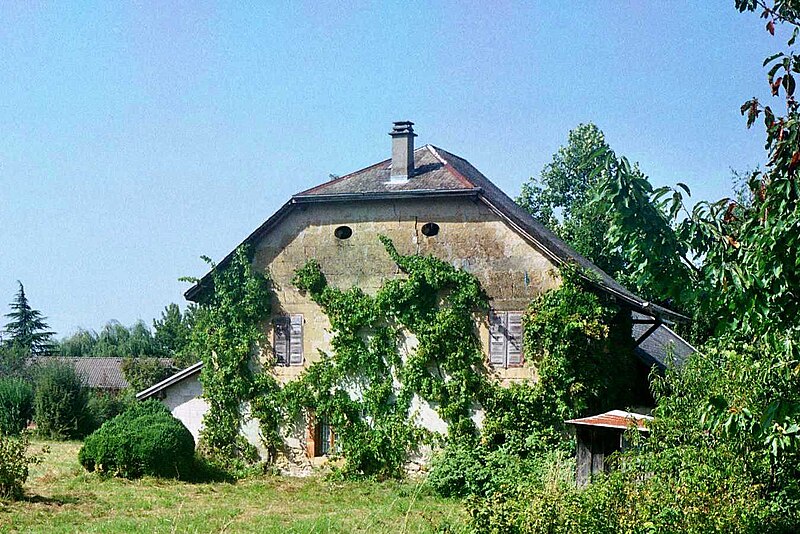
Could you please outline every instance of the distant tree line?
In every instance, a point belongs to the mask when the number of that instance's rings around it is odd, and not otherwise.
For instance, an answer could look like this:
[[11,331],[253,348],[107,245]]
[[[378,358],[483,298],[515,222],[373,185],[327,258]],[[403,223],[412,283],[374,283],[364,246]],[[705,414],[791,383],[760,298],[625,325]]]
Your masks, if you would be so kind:
[[[109,321],[99,332],[88,329],[81,329],[59,341],[55,339],[55,333],[51,331],[42,312],[32,307],[28,300],[23,284],[19,281],[19,289],[9,305],[10,312],[4,315],[8,320],[0,334],[0,376],[26,376],[29,372],[29,360],[48,356],[69,358],[84,357],[117,357],[125,359],[122,366],[123,373],[134,391],[143,389],[164,378],[176,370],[194,364],[194,357],[189,353],[188,345],[195,319],[196,308],[192,304],[182,311],[178,305],[173,303],[165,307],[160,317],[154,320],[152,330],[141,320],[128,327],[116,321]],[[165,365],[158,358],[172,359],[172,365]]]
[[172,303],[163,310],[159,319],[154,320],[152,331],[141,319],[128,328],[116,321],[110,321],[98,332],[87,329],[80,329],[72,335],[66,337],[54,345],[53,354],[67,357],[82,357],[86,356],[136,358],[171,358],[179,365],[195,363],[187,352],[188,342],[194,322],[195,306],[189,306],[182,312],[177,304]]

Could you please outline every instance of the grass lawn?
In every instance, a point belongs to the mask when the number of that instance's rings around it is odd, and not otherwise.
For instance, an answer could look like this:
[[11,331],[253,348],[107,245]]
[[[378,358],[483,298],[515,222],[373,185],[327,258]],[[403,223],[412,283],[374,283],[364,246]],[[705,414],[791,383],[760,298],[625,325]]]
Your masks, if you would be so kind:
[[[42,464],[33,467],[26,486],[27,499],[17,502],[0,502],[0,532],[9,532],[220,532],[299,533],[324,532],[380,532],[385,534],[403,532],[463,532],[465,517],[459,502],[435,497],[417,482],[329,482],[319,477],[299,478],[264,476],[234,483],[211,483],[197,484],[150,478],[134,481],[102,477],[84,471],[76,459],[81,443],[47,443],[52,448]],[[37,448],[45,443],[36,442],[31,445]]]

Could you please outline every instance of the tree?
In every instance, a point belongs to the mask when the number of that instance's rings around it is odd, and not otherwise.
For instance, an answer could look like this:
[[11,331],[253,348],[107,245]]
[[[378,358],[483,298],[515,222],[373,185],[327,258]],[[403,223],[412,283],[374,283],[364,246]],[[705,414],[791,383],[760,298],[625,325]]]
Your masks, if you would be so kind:
[[90,430],[91,418],[87,410],[89,393],[72,365],[59,361],[47,363],[37,369],[35,385],[34,410],[34,418],[40,435],[55,439],[74,439],[82,437]]
[[39,311],[31,308],[24,291],[24,285],[18,281],[19,290],[14,300],[10,305],[12,312],[5,315],[11,321],[5,325],[5,330],[10,337],[7,343],[19,346],[26,350],[33,355],[47,355],[53,350],[53,340],[54,332],[50,331],[45,319]]
[[784,116],[755,98],[745,102],[741,109],[749,128],[763,115],[768,156],[767,170],[752,172],[737,199],[725,198],[712,202],[699,202],[689,210],[683,199],[690,192],[684,184],[656,189],[623,158],[618,159],[609,149],[594,205],[610,214],[609,240],[635,269],[632,274],[639,286],[649,286],[659,299],[675,299],[681,308],[693,310],[696,318],[707,324],[709,332],[725,333],[750,342],[770,336],[796,346],[800,338],[800,269],[796,252],[800,246],[800,190],[800,116],[794,95],[796,74],[800,68],[800,56],[793,49],[800,27],[800,1],[776,0],[770,5],[758,0],[735,0],[739,11],[762,10],[761,17],[767,19],[767,31],[774,35],[776,24],[785,24],[795,27],[786,51],[773,54],[763,64],[769,66],[768,79],[773,96],[783,99]]
[[140,358],[128,357],[123,360],[121,368],[123,375],[134,392],[139,392],[165,379],[178,370],[174,367],[162,364],[159,358]]
[[546,165],[538,178],[530,178],[528,182],[523,184],[521,193],[516,201],[520,206],[570,244],[579,252],[612,276],[622,271],[622,258],[614,251],[610,251],[605,244],[605,237],[609,224],[607,214],[589,202],[605,172],[592,172],[604,161],[603,154],[609,147],[602,132],[594,123],[581,124],[569,132],[567,145],[560,147],[550,163]]
[[[794,483],[800,473],[800,398],[797,394],[800,372],[797,363],[800,353],[800,270],[797,252],[800,244],[800,115],[794,95],[796,74],[800,71],[800,55],[793,50],[800,28],[800,1],[776,0],[770,4],[754,0],[736,0],[740,11],[760,11],[768,32],[774,35],[777,24],[794,26],[786,51],[773,54],[764,61],[773,98],[781,98],[782,114],[753,98],[740,107],[749,128],[763,115],[768,159],[765,171],[753,171],[735,199],[724,198],[714,202],[699,202],[689,210],[684,203],[687,187],[653,189],[646,178],[636,174],[626,160],[608,151],[604,175],[595,203],[610,214],[609,237],[636,268],[635,275],[642,283],[651,282],[661,296],[678,298],[714,336],[705,349],[705,358],[716,357],[715,367],[726,370],[722,377],[700,372],[693,407],[703,412],[703,428],[744,457],[761,458],[769,473],[757,480],[771,491]],[[671,386],[686,399],[685,373],[675,377]],[[667,395],[659,405],[660,409],[675,402],[675,395]],[[751,458],[750,466],[760,464]]]
[[103,327],[99,334],[91,330],[80,329],[74,334],[64,339],[59,343],[57,352],[64,356],[73,357],[93,356],[102,357],[162,357],[166,354],[144,322],[140,321],[129,327],[112,320]]
[[193,327],[195,322],[195,314],[197,309],[196,305],[189,305],[182,313],[178,304],[172,303],[161,312],[161,318],[153,321],[155,342],[166,355],[174,359],[179,367],[185,367],[194,363],[196,358],[189,349]]

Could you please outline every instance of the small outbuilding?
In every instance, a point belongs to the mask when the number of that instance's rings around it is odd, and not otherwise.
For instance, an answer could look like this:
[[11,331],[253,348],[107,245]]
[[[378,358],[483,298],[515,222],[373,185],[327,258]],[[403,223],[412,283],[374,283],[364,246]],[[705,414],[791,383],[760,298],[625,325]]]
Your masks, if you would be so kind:
[[578,486],[585,486],[590,482],[594,474],[607,471],[606,458],[615,452],[624,450],[624,442],[623,433],[630,428],[635,428],[642,433],[648,433],[647,423],[654,418],[647,415],[619,410],[613,410],[602,414],[578,419],[567,420],[567,423],[575,426],[577,442],[576,471],[576,481]]

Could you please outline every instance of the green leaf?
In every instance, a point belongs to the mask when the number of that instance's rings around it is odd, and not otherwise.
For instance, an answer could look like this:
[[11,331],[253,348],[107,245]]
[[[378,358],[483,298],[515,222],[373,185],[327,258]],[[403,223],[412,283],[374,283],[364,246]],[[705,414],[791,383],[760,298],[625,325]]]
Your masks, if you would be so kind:
[[779,52],[777,53],[772,55],[766,58],[761,66],[765,66],[773,61],[778,58],[784,56],[784,52]]

